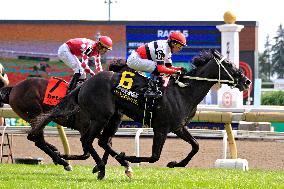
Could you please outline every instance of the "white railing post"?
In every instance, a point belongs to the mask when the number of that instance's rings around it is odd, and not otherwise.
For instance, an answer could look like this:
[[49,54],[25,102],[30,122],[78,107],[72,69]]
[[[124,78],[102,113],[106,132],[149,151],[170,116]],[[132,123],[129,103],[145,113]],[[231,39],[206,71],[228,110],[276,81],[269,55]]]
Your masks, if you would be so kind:
[[227,157],[227,146],[228,142],[227,144],[228,140],[227,142],[228,138],[226,130],[224,130],[222,131],[223,137],[223,159],[226,159]]
[[[135,137],[135,156],[139,157],[140,155],[140,135],[143,131],[143,128],[139,128],[136,132]],[[138,166],[141,164],[137,163],[137,167]]]

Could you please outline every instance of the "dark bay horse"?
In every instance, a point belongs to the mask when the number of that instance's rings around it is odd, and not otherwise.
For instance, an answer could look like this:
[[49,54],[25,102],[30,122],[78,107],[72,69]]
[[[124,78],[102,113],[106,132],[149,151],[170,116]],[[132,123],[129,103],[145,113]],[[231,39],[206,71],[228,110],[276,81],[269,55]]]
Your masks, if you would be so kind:
[[[41,78],[29,78],[18,83],[14,86],[10,87],[5,87],[0,89],[0,102],[5,103],[10,105],[14,112],[18,114],[21,118],[30,123],[32,127],[31,121],[37,116],[42,113],[46,113],[52,109],[52,106],[47,105],[43,103],[45,92],[48,84],[48,80]],[[49,143],[45,141],[44,137],[44,133],[43,129],[38,131],[37,135],[28,134],[27,138],[35,143],[36,146],[43,151],[52,158],[55,164],[63,165],[65,170],[73,170],[66,160],[84,160],[90,157],[90,153],[83,148],[83,155],[65,155],[61,154],[56,147]],[[89,122],[85,114],[81,114],[80,111],[76,111],[75,115],[66,116],[53,120],[58,124],[62,126],[74,129],[79,131],[83,139],[85,138],[84,135],[88,132]],[[126,161],[125,164],[126,172],[127,176],[131,176],[132,169]],[[75,102],[70,101],[68,106],[72,106]],[[107,156],[105,156],[103,160],[107,161]]]
[[98,178],[102,179],[105,175],[105,163],[98,155],[92,144],[95,138],[100,136],[99,141],[99,145],[120,162],[127,160],[133,163],[146,162],[154,163],[159,160],[162,149],[169,132],[172,132],[185,141],[191,144],[192,148],[187,157],[179,162],[173,161],[168,163],[167,167],[185,167],[196,153],[199,151],[199,145],[195,138],[190,134],[186,126],[194,115],[198,105],[206,95],[212,86],[217,83],[225,83],[242,91],[249,87],[250,82],[236,66],[224,57],[216,50],[207,50],[202,52],[192,60],[197,69],[178,77],[171,77],[167,86],[163,88],[163,97],[157,100],[157,108],[153,110],[152,125],[154,133],[152,151],[152,155],[149,157],[126,156],[125,153],[119,153],[113,150],[109,144],[109,140],[115,133],[121,122],[122,114],[124,114],[136,121],[142,123],[144,116],[144,110],[131,101],[128,101],[114,94],[114,89],[123,86],[122,95],[127,94],[133,95],[132,88],[140,82],[145,81],[144,77],[133,73],[125,72],[120,73],[110,72],[102,72],[91,78],[83,84],[81,88],[73,91],[74,95],[69,95],[47,114],[42,114],[35,119],[32,133],[36,134],[37,130],[41,130],[48,122],[56,118],[60,117],[73,110],[65,107],[71,101],[76,101],[82,112],[87,115],[90,122],[89,127],[89,132],[85,137],[83,146],[89,151],[96,162],[99,171]]
[[[32,119],[33,119],[41,113],[49,111],[52,107],[43,103],[45,92],[48,84],[48,80],[41,78],[36,77],[24,80],[11,87],[7,87],[0,89],[0,102],[6,103],[10,105],[14,112],[18,114],[19,117],[30,123]],[[65,155],[61,155],[56,147],[49,143],[45,141],[44,136],[44,130],[40,130],[36,136],[28,134],[27,138],[35,143],[36,146],[43,151],[52,158],[55,164],[63,165],[65,170],[72,170],[72,168],[62,157]],[[61,118],[54,120],[56,123],[69,128],[78,129],[76,126],[84,120],[78,112],[75,116],[68,116],[64,118]],[[87,153],[84,159],[89,158]],[[80,132],[84,132],[82,128]],[[79,159],[84,157],[80,156]]]

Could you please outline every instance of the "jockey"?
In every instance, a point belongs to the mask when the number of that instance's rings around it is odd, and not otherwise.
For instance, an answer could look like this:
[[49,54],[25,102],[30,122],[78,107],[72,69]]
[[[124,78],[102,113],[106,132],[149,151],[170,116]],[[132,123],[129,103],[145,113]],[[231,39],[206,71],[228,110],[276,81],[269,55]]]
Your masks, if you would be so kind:
[[[105,54],[107,51],[112,50],[112,41],[110,37],[106,36],[101,36],[98,41],[94,41],[86,38],[76,38],[68,40],[68,41],[60,46],[58,50],[58,55],[59,59],[63,61],[66,65],[73,69],[74,73],[71,80],[69,84],[67,94],[71,91],[76,87],[79,80],[86,80],[86,73],[88,73],[92,76],[101,71],[102,71],[101,59],[101,55]],[[88,64],[90,56],[93,57],[95,62],[95,72],[91,70]],[[79,60],[78,57],[82,59],[82,61]]]
[[182,50],[183,47],[186,46],[186,39],[183,33],[176,31],[175,32],[171,32],[167,40],[161,40],[153,41],[142,46],[138,47],[136,51],[132,51],[131,55],[127,58],[127,65],[131,68],[138,71],[149,72],[151,73],[151,77],[148,84],[148,89],[144,95],[147,98],[158,98],[162,96],[162,92],[158,88],[157,84],[159,76],[162,74],[174,74],[181,70],[185,69],[181,67],[176,67],[172,66],[172,62],[171,57],[172,53],[176,53]]

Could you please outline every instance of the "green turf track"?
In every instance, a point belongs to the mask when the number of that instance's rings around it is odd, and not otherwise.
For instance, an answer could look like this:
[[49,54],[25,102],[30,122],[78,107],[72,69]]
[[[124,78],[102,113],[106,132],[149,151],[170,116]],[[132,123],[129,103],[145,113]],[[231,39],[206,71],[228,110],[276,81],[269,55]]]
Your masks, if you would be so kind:
[[92,174],[92,166],[73,166],[74,170],[71,172],[64,171],[62,166],[48,165],[32,165],[10,164],[0,164],[0,188],[17,188],[24,189],[36,188],[40,189],[49,188],[55,189],[72,188],[88,189],[99,188],[113,189],[122,188],[128,189],[133,188],[137,189],[141,188],[145,189],[166,188],[170,189],[179,188],[198,188],[202,189],[207,188],[217,189],[234,188],[232,189],[242,188],[246,189],[248,188],[261,189],[284,188],[284,171],[250,170],[246,172],[240,170],[220,169],[208,169],[176,168],[172,169],[168,168],[146,167],[134,168],[134,175],[132,179],[127,178],[124,174],[124,167],[107,167],[106,177],[102,180],[96,180],[97,175]]

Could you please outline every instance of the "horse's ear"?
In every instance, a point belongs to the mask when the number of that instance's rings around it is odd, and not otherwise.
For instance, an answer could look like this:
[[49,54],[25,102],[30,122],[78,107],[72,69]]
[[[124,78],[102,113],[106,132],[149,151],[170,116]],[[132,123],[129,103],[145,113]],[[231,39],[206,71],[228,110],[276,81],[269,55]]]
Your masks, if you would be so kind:
[[214,49],[210,49],[212,54],[214,54],[212,55],[220,60],[223,56],[218,50]]

